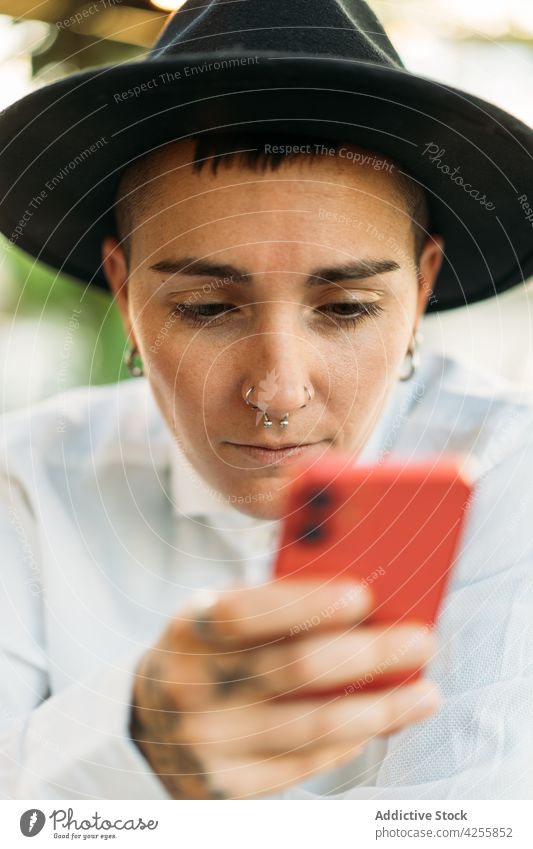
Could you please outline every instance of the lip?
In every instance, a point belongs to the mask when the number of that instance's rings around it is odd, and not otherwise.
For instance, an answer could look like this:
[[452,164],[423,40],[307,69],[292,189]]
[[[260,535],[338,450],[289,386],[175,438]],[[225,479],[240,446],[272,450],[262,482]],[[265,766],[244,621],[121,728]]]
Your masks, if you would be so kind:
[[233,449],[237,450],[242,457],[247,457],[255,461],[258,465],[281,464],[286,464],[307,456],[324,448],[325,440],[313,443],[289,444],[285,443],[282,447],[272,448],[257,444],[246,444],[228,443]]
[[298,443],[285,443],[277,445],[265,443],[259,443],[237,444],[246,447],[253,447],[270,450],[281,450],[290,448],[301,447],[315,443]]

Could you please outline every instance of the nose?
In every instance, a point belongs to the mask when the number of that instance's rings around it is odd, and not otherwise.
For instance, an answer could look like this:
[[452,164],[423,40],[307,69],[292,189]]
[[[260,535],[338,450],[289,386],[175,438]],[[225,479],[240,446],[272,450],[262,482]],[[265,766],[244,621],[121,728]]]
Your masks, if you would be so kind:
[[309,356],[309,343],[293,334],[267,331],[253,337],[251,348],[247,357],[248,366],[245,379],[242,384],[242,398],[270,416],[281,419],[284,415],[305,407],[314,396],[310,373],[307,364]]

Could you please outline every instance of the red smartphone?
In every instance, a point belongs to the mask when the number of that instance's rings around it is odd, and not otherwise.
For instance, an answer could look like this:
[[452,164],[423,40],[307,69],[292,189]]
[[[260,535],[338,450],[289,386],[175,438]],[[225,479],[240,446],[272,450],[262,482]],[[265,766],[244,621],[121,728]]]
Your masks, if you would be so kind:
[[[276,578],[311,578],[323,577],[325,581],[354,578],[370,587],[374,603],[372,609],[363,624],[410,622],[418,625],[434,626],[456,556],[472,489],[463,458],[429,459],[417,463],[389,460],[381,464],[355,466],[352,457],[328,455],[311,465],[294,465],[294,477],[289,485],[286,512],[274,571]],[[409,683],[421,676],[421,668],[395,672],[385,668],[340,688],[321,690],[320,695],[355,692]],[[313,622],[294,626],[292,634],[307,633]],[[304,697],[320,694],[307,692]]]

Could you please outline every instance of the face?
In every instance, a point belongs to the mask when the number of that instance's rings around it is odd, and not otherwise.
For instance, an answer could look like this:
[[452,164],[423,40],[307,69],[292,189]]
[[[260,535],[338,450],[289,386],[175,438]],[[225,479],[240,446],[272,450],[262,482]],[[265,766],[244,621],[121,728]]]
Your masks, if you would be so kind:
[[[207,164],[199,174],[192,172],[193,144],[181,141],[146,159],[152,180],[135,212],[129,266],[117,241],[109,237],[103,244],[104,269],[119,306],[130,342],[136,344],[154,395],[166,423],[186,456],[207,483],[246,514],[271,519],[283,516],[285,495],[296,464],[310,462],[331,451],[357,456],[368,439],[399,376],[407,352],[440,265],[442,241],[427,239],[417,273],[412,225],[392,171],[375,169],[338,156],[289,159],[276,171],[252,171],[235,161],[213,174]],[[283,452],[246,447],[303,446]],[[250,400],[259,408],[258,412],[244,402],[251,385]],[[278,425],[286,412],[290,422],[286,429]],[[273,422],[265,429],[263,411]]]

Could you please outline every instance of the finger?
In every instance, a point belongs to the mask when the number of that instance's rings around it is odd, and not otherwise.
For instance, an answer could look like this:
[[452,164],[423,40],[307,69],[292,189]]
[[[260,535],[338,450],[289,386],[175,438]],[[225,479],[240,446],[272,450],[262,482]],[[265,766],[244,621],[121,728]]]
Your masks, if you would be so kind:
[[360,690],[371,680],[387,673],[423,666],[435,650],[437,645],[435,636],[428,627],[415,627],[404,624],[395,626],[360,626],[345,633],[329,630],[306,638],[288,639],[266,647],[249,647],[241,650],[223,651],[197,637],[182,622],[181,626],[191,639],[180,639],[180,652],[155,648],[152,654],[156,660],[155,666],[162,670],[162,679],[151,683],[169,693],[167,697],[183,710],[194,710],[219,704],[223,709],[230,701],[247,705],[257,704],[279,696],[289,697],[339,686]]
[[227,755],[291,754],[307,748],[336,745],[353,746],[364,743],[373,736],[388,733],[407,724],[424,719],[434,713],[440,704],[439,691],[429,682],[423,681],[412,684],[372,693],[321,700],[264,703],[255,707],[242,706],[189,713],[181,717],[180,738],[192,742],[204,760],[215,751]]
[[336,631],[295,640],[286,640],[275,645],[229,655],[214,655],[211,659],[211,673],[228,693],[232,689],[244,688],[250,693],[255,689],[269,695],[297,695],[308,689],[313,691],[350,684],[360,689],[364,684],[385,674],[416,668],[425,664],[436,650],[438,641],[430,628],[403,624],[394,626],[360,626],[345,633]]
[[214,798],[245,799],[275,795],[283,789],[303,781],[315,774],[338,767],[360,754],[362,747],[352,749],[327,747],[318,752],[302,754],[297,756],[277,756],[242,759],[216,759],[215,764],[208,775],[208,781]]
[[353,580],[299,580],[279,579],[262,585],[235,587],[216,593],[203,602],[201,598],[193,599],[187,610],[179,617],[181,621],[187,620],[204,638],[212,640],[259,641],[277,636],[292,636],[306,633],[310,628],[319,629],[354,624],[368,614],[372,606],[372,593],[364,583]]
[[217,798],[246,799],[275,795],[285,788],[301,783],[316,774],[339,767],[348,762],[362,752],[362,746],[348,748],[344,746],[323,747],[309,752],[286,756],[275,756],[237,759],[216,759],[208,777],[209,783]]

